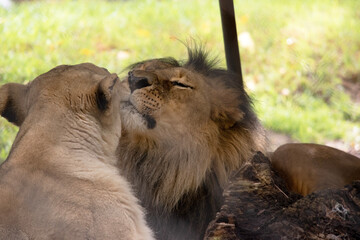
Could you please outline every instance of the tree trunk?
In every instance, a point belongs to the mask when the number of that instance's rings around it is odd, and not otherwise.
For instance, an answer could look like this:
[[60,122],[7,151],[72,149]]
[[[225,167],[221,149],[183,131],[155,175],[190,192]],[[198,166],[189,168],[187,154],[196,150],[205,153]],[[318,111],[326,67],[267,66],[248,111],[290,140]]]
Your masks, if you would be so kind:
[[262,154],[258,153],[235,174],[231,178],[229,186],[224,192],[225,202],[217,216],[209,225],[205,235],[205,240],[260,239],[360,239],[360,181],[356,181],[342,189],[318,191],[305,197],[292,193],[287,190],[283,180],[272,171],[269,160]]

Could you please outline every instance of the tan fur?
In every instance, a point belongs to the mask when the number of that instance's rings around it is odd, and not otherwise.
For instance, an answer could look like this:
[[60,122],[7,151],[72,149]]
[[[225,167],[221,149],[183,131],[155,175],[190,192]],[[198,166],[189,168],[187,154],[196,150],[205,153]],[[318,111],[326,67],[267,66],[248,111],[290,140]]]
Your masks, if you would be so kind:
[[350,183],[355,180],[360,180],[360,159],[352,155],[330,147],[316,144],[286,144],[281,146],[270,156],[273,167],[285,180],[290,190],[291,190],[304,196],[316,191],[332,188],[340,188]]
[[[207,62],[205,52],[194,52],[190,50],[188,63],[181,65],[172,59],[158,59],[146,61],[133,66],[128,76],[123,82],[122,116],[123,132],[120,144],[119,167],[134,185],[144,205],[150,211],[149,222],[159,232],[158,237],[165,240],[168,234],[171,239],[198,239],[192,235],[183,235],[175,230],[169,230],[171,224],[169,218],[175,218],[174,224],[178,226],[184,224],[185,232],[189,230],[190,221],[195,222],[198,216],[202,216],[206,210],[209,214],[192,226],[200,237],[204,230],[203,226],[195,225],[204,223],[217,207],[220,200],[216,199],[221,193],[221,189],[227,181],[229,174],[234,170],[238,168],[256,152],[264,150],[265,142],[263,129],[251,109],[248,97],[239,84],[238,76],[222,70],[212,68],[211,63]],[[211,203],[217,206],[213,209],[201,209],[198,205],[202,201],[207,201],[204,206]],[[190,220],[190,211],[199,215]],[[200,58],[200,64],[195,63],[191,58]]]
[[0,88],[0,114],[20,127],[19,131],[8,158],[0,167],[0,239],[153,239],[151,231],[146,225],[142,211],[127,182],[120,174],[114,165],[116,161],[115,153],[121,133],[121,123],[119,109],[119,82],[116,74],[111,74],[106,70],[89,63],[70,66],[59,66],[38,77],[27,85],[9,83]]

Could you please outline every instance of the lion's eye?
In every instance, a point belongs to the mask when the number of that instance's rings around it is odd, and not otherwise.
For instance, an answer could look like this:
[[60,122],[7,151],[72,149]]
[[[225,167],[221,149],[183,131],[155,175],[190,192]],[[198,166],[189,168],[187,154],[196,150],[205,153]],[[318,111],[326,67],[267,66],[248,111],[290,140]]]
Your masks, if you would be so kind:
[[173,81],[171,82],[173,86],[176,86],[182,88],[186,88],[193,89],[193,87],[182,83],[177,81]]

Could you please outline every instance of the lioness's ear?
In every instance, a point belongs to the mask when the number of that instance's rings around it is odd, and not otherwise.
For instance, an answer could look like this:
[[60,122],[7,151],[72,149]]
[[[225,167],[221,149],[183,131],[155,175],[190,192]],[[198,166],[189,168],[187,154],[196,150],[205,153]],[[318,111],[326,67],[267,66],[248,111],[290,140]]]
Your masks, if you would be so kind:
[[98,86],[97,93],[97,103],[98,107],[101,111],[105,111],[109,109],[111,105],[112,95],[112,91],[115,84],[118,79],[117,75],[115,74],[111,74],[113,75],[108,76],[101,80],[101,81]]
[[10,83],[3,85],[0,89],[0,114],[10,122],[14,123],[15,125],[20,126],[24,120],[26,116],[26,87],[25,85],[14,83]]

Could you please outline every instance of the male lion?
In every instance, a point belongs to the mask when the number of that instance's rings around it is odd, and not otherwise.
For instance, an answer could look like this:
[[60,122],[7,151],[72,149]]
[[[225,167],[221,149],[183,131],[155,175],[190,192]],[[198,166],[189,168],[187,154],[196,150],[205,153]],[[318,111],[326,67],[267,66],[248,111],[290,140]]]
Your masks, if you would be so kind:
[[115,164],[116,160],[115,153],[121,133],[119,86],[118,76],[91,64],[82,64],[71,66],[59,66],[38,77],[27,85],[9,83],[0,88],[0,114],[20,127],[8,158],[0,167],[0,239],[153,239],[151,232],[145,223],[142,211],[125,180],[119,174]]
[[265,143],[264,131],[252,109],[249,97],[241,86],[238,75],[215,67],[215,61],[208,60],[207,55],[203,50],[189,50],[187,61],[182,64],[172,58],[148,60],[131,66],[128,76],[122,84],[123,88],[121,111],[123,131],[119,146],[119,168],[134,186],[137,194],[148,213],[147,218],[158,239],[201,239],[208,224],[222,204],[222,191],[230,173],[239,167],[257,151],[263,151]]

